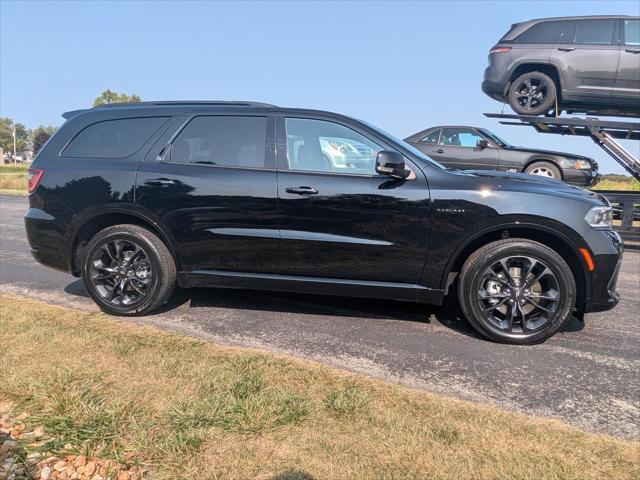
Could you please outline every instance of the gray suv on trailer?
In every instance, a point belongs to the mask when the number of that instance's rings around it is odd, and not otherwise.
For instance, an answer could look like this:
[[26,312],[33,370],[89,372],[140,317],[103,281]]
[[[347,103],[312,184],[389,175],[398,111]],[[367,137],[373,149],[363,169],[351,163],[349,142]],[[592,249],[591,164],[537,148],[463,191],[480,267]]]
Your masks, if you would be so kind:
[[538,19],[515,24],[511,28],[489,52],[489,66],[485,69],[482,90],[490,97],[509,104],[518,115],[558,114],[561,109],[570,112],[640,116],[640,17],[618,16],[591,16],[587,17],[565,17]]

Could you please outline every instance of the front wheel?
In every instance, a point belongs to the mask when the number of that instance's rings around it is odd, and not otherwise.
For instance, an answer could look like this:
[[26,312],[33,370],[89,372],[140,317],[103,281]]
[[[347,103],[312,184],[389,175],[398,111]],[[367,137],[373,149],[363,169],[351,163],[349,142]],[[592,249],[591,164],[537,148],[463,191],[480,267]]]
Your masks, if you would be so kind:
[[554,106],[557,96],[556,85],[552,78],[541,72],[534,71],[522,74],[511,84],[508,95],[508,100],[511,107],[518,115],[531,115],[535,116],[546,114]]
[[576,301],[576,284],[570,268],[560,255],[545,245],[526,239],[505,239],[488,244],[473,253],[464,264],[461,272],[458,291],[461,308],[471,325],[483,336],[502,343],[527,344],[539,342],[550,337],[568,322]]
[[176,274],[175,262],[166,245],[152,232],[136,225],[116,225],[105,229],[97,233],[88,244],[82,274],[85,286],[89,294],[103,311],[116,315],[136,315],[148,313],[160,307],[169,297],[174,289]]
[[561,172],[557,166],[549,162],[539,161],[540,162],[535,162],[530,165],[525,169],[524,173],[549,178],[555,179],[562,180]]

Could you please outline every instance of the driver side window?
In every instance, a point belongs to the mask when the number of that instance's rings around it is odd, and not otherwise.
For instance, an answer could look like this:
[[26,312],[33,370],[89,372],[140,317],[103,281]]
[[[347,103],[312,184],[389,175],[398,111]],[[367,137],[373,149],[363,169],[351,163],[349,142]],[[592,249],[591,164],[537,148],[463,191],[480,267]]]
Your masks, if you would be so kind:
[[332,122],[320,120],[296,118],[285,118],[287,141],[287,159],[289,170],[304,171],[374,175],[377,152],[385,149],[368,138],[349,128]]
[[442,145],[451,146],[471,147],[475,148],[477,144],[477,141],[483,139],[480,135],[468,129],[450,128],[443,128],[439,143]]

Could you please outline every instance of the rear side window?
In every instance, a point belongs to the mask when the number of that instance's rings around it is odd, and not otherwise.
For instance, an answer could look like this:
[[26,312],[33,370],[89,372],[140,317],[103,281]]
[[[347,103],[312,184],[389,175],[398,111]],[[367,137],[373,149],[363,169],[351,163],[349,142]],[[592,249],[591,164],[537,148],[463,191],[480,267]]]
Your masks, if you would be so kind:
[[608,45],[613,43],[613,39],[616,20],[579,20],[577,23],[575,32],[574,43],[581,44]]
[[562,22],[555,21],[553,22],[544,22],[538,23],[532,26],[524,32],[514,39],[514,43],[531,44],[551,44],[556,43]]
[[172,144],[170,156],[171,163],[212,165],[236,167],[265,168],[265,153],[267,122],[267,117],[235,116],[201,116],[195,118],[181,131]]
[[625,20],[623,28],[624,28],[624,39],[626,45],[632,45],[636,46],[640,45],[640,20]]
[[144,144],[160,127],[168,117],[150,117],[146,118],[132,118],[104,121],[92,124],[85,128],[77,135],[73,139],[64,150],[62,155],[66,157],[105,158],[124,158],[138,151]]
[[419,141],[422,143],[435,144],[437,144],[439,139],[440,133],[440,129],[436,129],[436,130],[431,132]]

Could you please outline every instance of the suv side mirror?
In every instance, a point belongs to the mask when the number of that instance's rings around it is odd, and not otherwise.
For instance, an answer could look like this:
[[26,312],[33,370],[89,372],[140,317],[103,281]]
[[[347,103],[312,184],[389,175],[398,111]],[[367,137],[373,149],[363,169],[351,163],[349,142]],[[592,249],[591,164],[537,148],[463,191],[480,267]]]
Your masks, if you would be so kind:
[[410,175],[410,171],[405,168],[404,156],[399,152],[383,150],[377,153],[375,171],[381,174],[400,179],[405,179]]
[[487,148],[489,145],[488,141],[485,139],[481,139],[477,140],[476,146],[481,149]]

